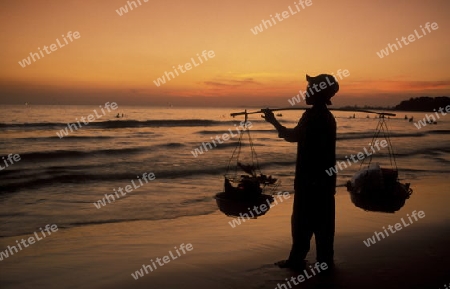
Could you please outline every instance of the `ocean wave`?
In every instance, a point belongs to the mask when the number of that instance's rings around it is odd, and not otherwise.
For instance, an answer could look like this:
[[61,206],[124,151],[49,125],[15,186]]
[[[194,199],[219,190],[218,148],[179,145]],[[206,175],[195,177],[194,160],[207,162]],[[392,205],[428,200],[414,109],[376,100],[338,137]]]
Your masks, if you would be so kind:
[[[92,122],[87,125],[82,124],[81,128],[103,128],[107,129],[116,128],[126,128],[149,127],[186,127],[205,126],[209,126],[227,124],[232,124],[236,122],[230,121],[220,121],[204,119],[169,120],[160,119],[158,120],[148,120],[144,121],[132,120],[111,120],[100,122]],[[54,128],[59,130],[62,129],[67,128],[68,123],[21,123],[17,124],[13,123],[0,123],[0,128],[6,128],[4,129],[13,128]],[[72,123],[76,124],[76,122],[68,122]]]
[[450,130],[431,130],[426,133],[430,134],[450,134]]
[[[352,140],[365,139],[369,139],[373,138],[374,134],[373,132],[350,132],[346,133],[338,133],[337,136],[337,140]],[[399,138],[408,138],[423,137],[430,133],[429,132],[407,133],[392,133],[392,132],[387,135],[392,139]],[[383,134],[379,134],[379,138],[383,138]]]
[[21,158],[33,161],[34,160],[43,160],[45,159],[50,160],[53,158],[70,158],[91,157],[94,155],[98,156],[99,155],[124,154],[137,153],[143,151],[145,148],[124,148],[120,149],[104,149],[87,151],[71,150],[58,150],[54,151],[34,152],[21,153]]
[[[68,222],[60,221],[58,224],[58,229],[67,229],[75,227],[90,226],[107,224],[118,223],[134,222],[139,221],[151,221],[166,220],[177,219],[182,217],[197,216],[203,216],[211,214],[218,210],[214,203],[214,205],[204,207],[197,206],[196,210],[170,210],[170,213],[166,212],[162,213],[152,212],[157,214],[152,215],[148,215],[142,214],[138,217],[132,218],[127,218],[125,215],[123,218],[107,219],[102,219],[86,221],[72,222]],[[3,232],[0,234],[0,238],[11,237],[16,236],[33,234],[33,231],[25,229],[21,231],[16,233],[7,233]],[[210,197],[208,201],[213,200]],[[11,213],[5,216],[11,216]],[[92,205],[92,201],[90,204]]]
[[188,205],[192,204],[199,203],[206,201],[211,201],[213,198],[213,196],[202,196],[204,197],[200,197],[193,199],[186,200],[180,203],[182,205]]
[[[450,147],[443,145],[441,146],[413,149],[395,150],[394,157],[408,157],[420,155],[436,156],[440,157],[442,153],[450,153]],[[368,146],[366,151],[375,158],[389,158],[388,151],[383,152],[379,154],[375,147],[375,155],[372,151]],[[337,153],[336,156],[337,160],[340,161],[345,160],[351,153],[344,154],[342,153]],[[353,152],[353,154],[357,155],[357,152]],[[359,152],[364,153],[364,151],[362,150]]]
[[116,137],[114,136],[105,136],[85,135],[79,135],[81,136],[74,135],[70,135],[64,136],[63,140],[62,140],[56,135],[54,136],[34,137],[25,137],[15,138],[12,140],[29,141],[41,141],[45,140],[45,141],[49,140],[50,141],[54,139],[55,139],[60,142],[64,140],[73,139],[71,140],[79,139],[84,141],[95,140],[108,139],[112,139]]
[[[217,207],[211,205],[211,209],[205,208],[202,210],[197,210],[193,212],[185,211],[172,211],[172,214],[161,215],[151,216],[142,216],[139,218],[132,218],[114,219],[90,221],[80,222],[76,222],[70,223],[65,226],[69,227],[78,226],[97,225],[113,223],[131,222],[136,221],[152,221],[159,220],[176,219],[181,217],[192,216],[199,216],[208,215],[213,213],[217,211]],[[63,224],[60,228],[64,228]],[[213,198],[208,198],[211,199]]]
[[185,147],[186,145],[182,143],[166,143],[168,144],[163,144],[155,146],[152,147],[154,148],[156,147],[161,148],[176,148]]
[[[224,134],[228,134],[231,135],[229,130],[202,130],[196,132],[197,134],[208,135],[218,135],[220,136]],[[262,129],[254,130],[255,129],[250,129],[250,134],[255,133],[260,133],[275,132],[275,130],[273,129],[265,129],[267,130]],[[232,137],[237,137],[239,136],[239,132],[233,127],[234,128],[230,128],[233,135]],[[241,134],[243,132],[245,133],[246,131],[242,131],[240,127]]]
[[[2,180],[2,191],[0,191],[0,195],[3,193],[10,193],[30,189],[36,189],[49,186],[54,186],[58,184],[79,183],[106,182],[135,179],[136,175],[128,172],[112,173],[108,172],[102,173],[95,173],[106,168],[97,166],[81,171],[68,166],[57,170],[41,170],[37,172],[35,170],[25,169],[10,171],[12,172],[7,179]],[[217,168],[205,167],[188,169],[181,167],[177,169],[163,170],[158,170],[155,174],[157,179],[165,179],[188,178],[200,175],[223,175],[227,167],[215,167]]]
[[407,157],[415,155],[422,155],[437,156],[441,156],[442,153],[450,153],[450,147],[443,145],[445,146],[435,147],[430,147],[417,149],[413,150],[403,153],[395,153],[395,156],[402,157]]

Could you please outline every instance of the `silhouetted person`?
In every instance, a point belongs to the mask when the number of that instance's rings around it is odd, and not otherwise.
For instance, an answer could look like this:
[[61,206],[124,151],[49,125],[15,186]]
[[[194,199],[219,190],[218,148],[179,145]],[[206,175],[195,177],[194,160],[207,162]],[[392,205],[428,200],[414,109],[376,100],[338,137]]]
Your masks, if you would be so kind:
[[[335,200],[336,174],[328,175],[325,171],[335,166],[336,162],[335,150],[336,146],[336,124],[335,119],[326,106],[331,104],[330,99],[338,92],[339,86],[334,77],[330,75],[322,74],[315,77],[305,76],[308,82],[306,104],[313,106],[305,111],[295,128],[289,129],[281,125],[276,119],[271,111],[267,110],[263,117],[277,129],[279,137],[291,142],[297,142],[297,159],[294,188],[295,192],[291,222],[292,239],[293,243],[290,254],[288,259],[277,263],[282,268],[302,269],[305,265],[305,258],[310,249],[310,240],[314,233],[315,237],[317,250],[316,255],[318,262],[326,262],[329,266],[333,266],[335,222]],[[326,87],[320,90],[326,83]]]

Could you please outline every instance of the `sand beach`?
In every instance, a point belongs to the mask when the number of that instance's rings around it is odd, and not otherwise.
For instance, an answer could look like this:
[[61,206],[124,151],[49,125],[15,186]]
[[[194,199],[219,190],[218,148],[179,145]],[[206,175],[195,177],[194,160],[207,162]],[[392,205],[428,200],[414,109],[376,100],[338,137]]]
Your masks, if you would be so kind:
[[[266,215],[254,220],[248,220],[233,229],[228,222],[233,219],[219,212],[203,216],[183,217],[171,220],[140,221],[79,227],[60,231],[0,263],[2,288],[187,288],[279,288],[288,279],[301,273],[279,268],[272,264],[288,255],[290,247],[290,216],[292,200],[273,207]],[[335,242],[335,268],[327,274],[314,276],[293,288],[441,288],[448,281],[450,251],[448,247],[450,236],[448,206],[448,180],[425,178],[412,181],[414,193],[401,210],[393,214],[367,212],[355,207],[344,188],[338,188],[337,199],[337,230]],[[416,209],[426,212],[424,218],[368,247],[362,242],[384,227],[395,223]],[[192,243],[192,250],[136,280],[130,275],[153,259],[167,255],[182,243]],[[2,248],[12,243],[17,237],[0,239]],[[314,243],[308,258],[311,265],[315,262]]]

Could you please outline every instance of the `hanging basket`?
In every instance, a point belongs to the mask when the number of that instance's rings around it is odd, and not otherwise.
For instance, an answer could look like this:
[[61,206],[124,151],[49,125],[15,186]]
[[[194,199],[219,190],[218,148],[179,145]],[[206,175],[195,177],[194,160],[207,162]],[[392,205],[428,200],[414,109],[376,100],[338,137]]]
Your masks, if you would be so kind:
[[389,155],[391,168],[382,168],[379,163],[372,163],[373,154],[368,160],[368,165],[362,169],[365,159],[361,164],[360,170],[347,183],[347,189],[350,194],[352,202],[358,207],[368,211],[388,212],[392,213],[400,209],[405,203],[412,193],[409,183],[403,184],[399,182],[398,175],[398,170],[392,144],[390,140],[387,124],[382,114],[381,114],[372,143],[374,143],[382,133],[388,144]]
[[[268,190],[274,192],[279,185],[279,183],[277,179],[262,173],[259,164],[258,159],[249,128],[245,126],[246,130],[240,134],[237,146],[234,150],[228,164],[227,171],[224,177],[224,193],[232,199],[247,199],[256,198]],[[246,146],[245,142],[245,138],[247,139],[249,151],[250,164],[243,163],[242,159],[243,147]],[[248,116],[245,110],[245,118],[244,123],[247,124]]]
[[[234,199],[229,196],[226,192],[220,192],[215,195],[216,202],[219,210],[228,216],[239,217],[244,217],[255,219],[260,216],[264,215],[268,212],[271,207],[270,203],[271,204],[274,200],[273,196],[264,194],[260,194],[259,196],[251,198],[238,198]],[[251,211],[255,206],[259,208],[265,203],[267,210],[263,210]]]

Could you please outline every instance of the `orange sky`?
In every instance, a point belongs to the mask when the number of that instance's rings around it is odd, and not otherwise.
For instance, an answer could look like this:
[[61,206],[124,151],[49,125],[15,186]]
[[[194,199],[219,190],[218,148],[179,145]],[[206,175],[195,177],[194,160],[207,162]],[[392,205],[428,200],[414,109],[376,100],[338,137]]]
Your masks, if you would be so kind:
[[[24,0],[2,3],[0,11],[0,41],[3,45],[0,57],[0,103],[44,103],[48,104],[117,102],[123,104],[203,104],[213,105],[268,104],[286,106],[289,99],[306,86],[304,74],[335,73],[340,69],[350,71],[350,76],[340,81],[341,91],[334,99],[335,105],[352,104],[393,105],[412,96],[429,95],[450,95],[450,36],[449,0],[429,1],[372,1],[342,0],[334,1],[312,0],[312,5],[256,35],[249,31],[264,20],[269,20],[271,15],[285,11],[297,1],[240,0],[218,1],[195,0],[183,1],[149,1],[121,16],[115,11],[128,2],[121,0],[76,1],[72,0],[58,1],[48,0],[38,1]],[[158,87],[152,82],[174,66],[183,65],[204,50],[214,50],[215,57]],[[438,22],[439,28],[382,59],[375,54],[397,38],[411,34],[429,22]],[[23,68],[17,63],[42,48],[55,43],[70,31],[78,31],[81,37]]]

